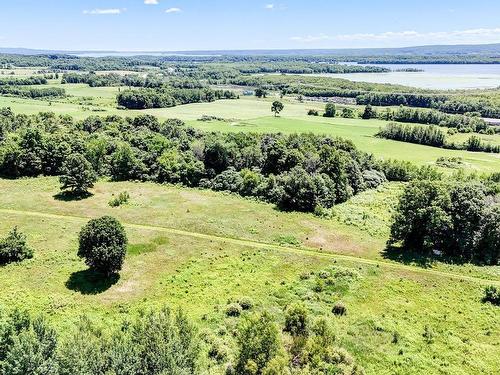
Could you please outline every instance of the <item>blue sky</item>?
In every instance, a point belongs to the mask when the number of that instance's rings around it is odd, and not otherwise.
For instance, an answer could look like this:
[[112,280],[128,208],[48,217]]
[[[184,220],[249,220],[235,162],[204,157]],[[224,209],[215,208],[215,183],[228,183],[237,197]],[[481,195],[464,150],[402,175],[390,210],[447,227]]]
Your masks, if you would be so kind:
[[48,49],[146,51],[233,49],[347,48],[352,47],[392,47],[431,44],[487,43],[500,42],[500,0],[435,0],[429,1],[397,0],[341,0],[263,0],[93,0],[2,0],[0,6],[0,46]]

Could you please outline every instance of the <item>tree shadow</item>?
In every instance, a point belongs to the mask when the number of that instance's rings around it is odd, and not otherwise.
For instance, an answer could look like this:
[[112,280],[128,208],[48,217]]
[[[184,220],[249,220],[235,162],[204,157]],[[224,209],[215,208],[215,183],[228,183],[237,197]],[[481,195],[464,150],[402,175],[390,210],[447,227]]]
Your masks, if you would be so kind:
[[93,196],[93,194],[89,192],[81,193],[75,193],[67,191],[63,191],[52,196],[55,200],[67,202],[74,201],[78,201],[86,199]]
[[424,268],[430,268],[435,261],[432,257],[424,255],[415,251],[411,249],[398,246],[389,245],[382,251],[382,256],[384,259],[388,259],[402,263],[406,265],[415,265]]
[[121,276],[117,273],[107,276],[90,269],[78,271],[71,274],[65,284],[68,289],[79,292],[86,295],[96,295],[104,292],[117,283],[120,277]]

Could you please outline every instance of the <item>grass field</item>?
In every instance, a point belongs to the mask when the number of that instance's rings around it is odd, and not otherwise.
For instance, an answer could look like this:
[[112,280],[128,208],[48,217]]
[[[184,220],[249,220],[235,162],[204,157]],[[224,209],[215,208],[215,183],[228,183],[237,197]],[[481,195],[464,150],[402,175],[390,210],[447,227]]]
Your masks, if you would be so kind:
[[[134,116],[145,113],[153,115],[162,120],[170,118],[179,118],[200,129],[233,132],[310,132],[339,136],[350,139],[362,150],[381,158],[394,158],[411,161],[421,165],[434,165],[438,157],[463,157],[465,168],[478,171],[492,172],[500,169],[500,155],[441,149],[426,146],[381,139],[373,136],[388,122],[377,120],[370,120],[314,117],[305,115],[308,108],[322,109],[323,105],[319,103],[301,103],[293,99],[286,99],[284,111],[278,119],[270,115],[271,98],[260,100],[250,97],[243,97],[238,100],[223,100],[210,103],[199,103],[167,108],[140,111],[115,109],[114,98],[119,89],[114,87],[92,88],[82,84],[68,84],[63,86],[71,97],[50,101],[35,100],[7,97],[0,97],[0,107],[11,107],[15,112],[33,114],[43,111],[50,111],[60,114],[68,114],[78,119],[82,119],[91,115],[104,115],[115,114],[123,116]],[[204,114],[229,120],[225,121],[202,122],[198,121]],[[487,140],[495,144],[500,136],[495,135]],[[465,135],[455,135],[454,140],[464,140]]]
[[[384,258],[382,253],[389,223],[388,215],[401,186],[390,184],[337,207],[334,219],[321,219],[307,214],[278,212],[270,205],[220,193],[142,183],[98,183],[91,197],[82,201],[57,201],[58,184],[55,178],[0,180],[0,235],[16,225],[27,234],[30,245],[35,249],[35,258],[23,263],[2,267],[0,274],[0,304],[20,305],[36,313],[45,313],[59,329],[69,328],[83,312],[103,324],[110,324],[118,316],[125,318],[142,308],[166,303],[173,306],[182,306],[201,327],[225,327],[230,331],[236,322],[234,318],[226,318],[223,312],[227,302],[246,295],[255,301],[256,309],[268,309],[278,317],[283,308],[292,301],[303,300],[314,316],[327,316],[335,324],[338,344],[347,348],[370,374],[410,374],[433,373],[456,374],[494,373],[499,364],[497,353],[500,334],[497,328],[498,314],[495,307],[481,302],[482,290],[486,284],[500,284],[500,267],[447,266],[439,264],[426,268],[407,265]],[[89,218],[111,213],[123,222],[130,240],[125,266],[119,279],[103,284],[94,281],[81,260],[76,257],[78,230]],[[356,277],[348,280],[340,279],[333,285],[317,289],[319,270],[348,268]],[[113,209],[107,204],[113,193],[127,190],[131,196],[130,204]],[[333,303],[342,300],[349,311],[345,317],[335,317],[330,313]],[[427,325],[430,336],[423,337]]]

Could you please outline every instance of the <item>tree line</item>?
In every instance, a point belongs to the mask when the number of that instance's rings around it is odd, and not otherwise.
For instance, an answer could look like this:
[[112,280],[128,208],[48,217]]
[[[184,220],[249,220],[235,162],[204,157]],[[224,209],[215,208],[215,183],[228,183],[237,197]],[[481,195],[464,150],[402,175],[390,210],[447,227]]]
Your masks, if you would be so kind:
[[189,89],[169,87],[170,88],[152,89],[126,90],[121,92],[117,95],[117,101],[118,105],[128,109],[166,108],[189,103],[212,102],[216,100],[227,99],[236,99],[237,95],[233,91],[227,90],[216,90],[209,88],[197,88]]
[[66,95],[66,91],[62,88],[56,87],[50,87],[44,88],[34,87],[12,86],[0,86],[0,95],[16,96],[19,97],[37,99],[37,98],[58,97],[62,97]]
[[31,76],[29,77],[21,77],[23,78],[18,77],[0,78],[0,86],[17,86],[38,85],[44,85],[48,83],[48,82],[46,78],[41,76]]
[[445,133],[437,127],[432,125],[428,126],[414,125],[416,126],[396,123],[390,123],[378,132],[376,136],[388,139],[412,143],[422,144],[435,147],[444,147],[450,149],[473,151],[478,151],[496,153],[500,153],[500,146],[484,142],[478,135],[472,135],[462,144],[458,144],[451,142],[447,142]]
[[109,176],[114,180],[137,180],[179,184],[233,192],[245,196],[252,196],[275,204],[283,210],[313,211],[319,207],[331,207],[366,189],[375,187],[386,180],[409,180],[421,174],[433,174],[437,172],[416,167],[409,163],[393,161],[378,161],[371,155],[359,151],[349,140],[309,134],[228,134],[213,132],[203,132],[186,126],[181,120],[171,120],[161,123],[154,117],[147,115],[124,119],[116,116],[104,118],[93,116],[81,121],[74,121],[70,116],[56,116],[50,113],[42,113],[35,116],[16,115],[6,108],[0,111],[0,175],[11,178],[45,175],[62,175],[68,166],[67,159],[79,153],[89,164],[93,172],[100,176]]

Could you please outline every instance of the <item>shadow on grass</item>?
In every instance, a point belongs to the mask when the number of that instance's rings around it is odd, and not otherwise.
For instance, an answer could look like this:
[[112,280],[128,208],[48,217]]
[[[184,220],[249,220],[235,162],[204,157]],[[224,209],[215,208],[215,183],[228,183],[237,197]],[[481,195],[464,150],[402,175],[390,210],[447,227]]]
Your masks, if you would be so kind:
[[88,192],[82,193],[74,193],[66,191],[53,195],[54,200],[69,202],[70,201],[78,201],[86,199],[92,196],[93,196],[93,194]]
[[408,265],[415,265],[424,268],[430,268],[435,261],[432,257],[423,255],[422,254],[407,248],[395,246],[390,246],[388,245],[382,253],[383,259],[388,259],[402,263]]
[[107,276],[89,269],[72,273],[65,285],[68,289],[79,292],[86,295],[94,295],[102,293],[109,289],[112,286],[117,283],[120,277],[118,273]]

